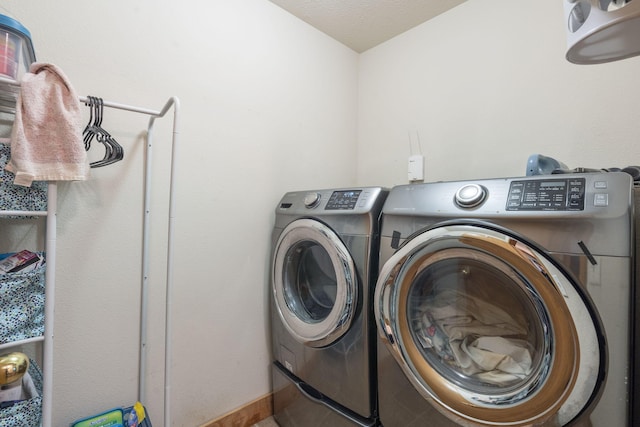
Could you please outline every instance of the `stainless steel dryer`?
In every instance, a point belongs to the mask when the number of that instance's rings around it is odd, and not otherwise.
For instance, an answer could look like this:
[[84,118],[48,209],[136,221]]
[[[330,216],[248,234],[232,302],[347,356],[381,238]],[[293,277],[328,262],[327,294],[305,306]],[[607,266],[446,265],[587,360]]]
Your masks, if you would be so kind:
[[373,426],[377,421],[375,344],[375,323],[370,306],[378,270],[379,236],[379,223],[382,205],[389,191],[379,187],[336,189],[293,192],[285,194],[276,209],[276,216],[272,239],[271,311],[273,364],[274,415],[280,426]]
[[632,302],[633,240],[633,197],[631,177],[623,173],[594,173],[407,185],[392,188],[382,212],[380,270],[375,293],[374,310],[379,331],[378,362],[380,422],[386,427],[429,426],[637,426],[640,420],[632,420],[630,388],[633,320],[636,309]]

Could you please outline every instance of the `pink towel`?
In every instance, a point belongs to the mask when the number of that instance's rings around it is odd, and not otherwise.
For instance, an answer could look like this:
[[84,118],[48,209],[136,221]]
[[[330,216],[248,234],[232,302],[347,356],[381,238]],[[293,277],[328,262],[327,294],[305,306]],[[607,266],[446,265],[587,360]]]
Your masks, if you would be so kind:
[[5,169],[15,174],[14,184],[29,187],[32,181],[61,181],[86,180],[89,175],[89,167],[81,133],[82,129],[79,99],[64,73],[56,65],[41,63],[33,63],[28,73],[23,76],[16,107],[16,113],[11,136],[11,159]]

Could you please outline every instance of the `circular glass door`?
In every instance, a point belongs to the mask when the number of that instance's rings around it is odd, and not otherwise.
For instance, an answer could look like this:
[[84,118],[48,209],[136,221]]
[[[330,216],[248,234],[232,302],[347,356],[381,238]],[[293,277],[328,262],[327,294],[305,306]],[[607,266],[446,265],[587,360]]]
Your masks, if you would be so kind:
[[[407,241],[383,266],[376,288],[375,309],[379,330],[395,358],[416,389],[446,415],[460,423],[465,420],[470,424],[519,426],[542,423],[554,417],[571,420],[580,413],[596,393],[597,376],[603,356],[596,350],[602,347],[589,308],[567,275],[540,251],[520,239],[495,228],[473,224],[450,224],[428,230]],[[580,319],[580,328],[575,327],[576,319]]]
[[273,264],[272,291],[279,316],[285,326],[295,339],[306,345],[317,347],[329,345],[343,335],[351,325],[357,303],[357,276],[353,261],[346,247],[335,233],[323,223],[309,219],[299,219],[288,225],[281,234],[275,248]]

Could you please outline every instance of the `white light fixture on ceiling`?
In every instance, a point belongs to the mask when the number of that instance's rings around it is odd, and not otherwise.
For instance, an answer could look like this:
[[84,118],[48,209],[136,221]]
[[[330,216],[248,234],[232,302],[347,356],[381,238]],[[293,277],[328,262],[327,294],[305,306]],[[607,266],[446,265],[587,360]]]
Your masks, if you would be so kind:
[[564,0],[568,49],[566,55],[568,61],[578,64],[596,64],[614,61],[640,55],[640,0]]

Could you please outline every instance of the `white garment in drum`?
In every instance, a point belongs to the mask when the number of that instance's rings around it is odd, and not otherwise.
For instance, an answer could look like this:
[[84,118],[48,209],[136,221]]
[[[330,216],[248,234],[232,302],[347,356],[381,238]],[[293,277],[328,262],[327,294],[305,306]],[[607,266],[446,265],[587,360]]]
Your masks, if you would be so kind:
[[524,338],[528,332],[523,320],[518,321],[503,309],[482,299],[454,290],[446,289],[440,291],[424,300],[417,309],[414,326],[418,339],[423,347],[434,350],[446,364],[466,375],[474,377],[484,382],[501,386],[523,379],[532,372],[532,359],[530,345]]

